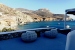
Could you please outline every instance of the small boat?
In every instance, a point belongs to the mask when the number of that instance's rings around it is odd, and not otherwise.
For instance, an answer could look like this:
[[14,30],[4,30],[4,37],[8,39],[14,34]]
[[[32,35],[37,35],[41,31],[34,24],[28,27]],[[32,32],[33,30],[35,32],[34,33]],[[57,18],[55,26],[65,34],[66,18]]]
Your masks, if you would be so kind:
[[48,27],[50,26],[45,26]]
[[69,26],[68,24],[66,27],[67,29],[71,27]]
[[60,25],[60,23],[57,24]]

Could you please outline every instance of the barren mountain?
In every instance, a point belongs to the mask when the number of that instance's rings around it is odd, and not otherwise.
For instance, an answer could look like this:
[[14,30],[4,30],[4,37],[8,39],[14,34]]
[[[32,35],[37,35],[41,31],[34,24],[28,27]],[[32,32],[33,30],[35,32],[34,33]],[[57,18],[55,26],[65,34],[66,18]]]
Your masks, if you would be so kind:
[[15,14],[16,10],[14,10],[14,9],[7,6],[3,4],[0,4],[0,12],[1,12],[6,15],[7,14],[12,15],[16,15],[16,12]]
[[45,17],[52,17],[53,15],[53,13],[49,12],[51,11],[45,8],[41,8],[43,9],[39,9],[35,11],[32,12],[40,16]]
[[26,12],[31,13],[34,11],[32,10],[30,10],[22,8],[16,8],[16,10],[18,10],[22,12]]
[[11,8],[3,4],[0,4],[0,26],[4,25],[6,25],[1,28],[8,27],[6,28],[12,27],[13,28],[19,24],[21,25],[22,24],[26,24],[28,22],[33,22],[33,21],[32,17],[28,15],[23,13],[20,11],[16,10],[13,8]]
[[38,15],[32,12],[35,12],[32,10],[30,10],[22,8],[17,8],[16,10],[20,11],[25,14],[30,15],[32,17],[34,21],[42,21],[42,16]]
[[[54,14],[51,12],[50,11],[50,10],[46,8],[42,8],[35,11],[22,8],[18,8],[15,10],[18,10],[24,13],[25,14],[26,14],[30,15],[34,17],[38,17],[45,18],[52,17],[57,19],[57,18],[61,19],[62,18],[63,19],[64,18],[64,14]],[[68,15],[67,17],[69,17]]]

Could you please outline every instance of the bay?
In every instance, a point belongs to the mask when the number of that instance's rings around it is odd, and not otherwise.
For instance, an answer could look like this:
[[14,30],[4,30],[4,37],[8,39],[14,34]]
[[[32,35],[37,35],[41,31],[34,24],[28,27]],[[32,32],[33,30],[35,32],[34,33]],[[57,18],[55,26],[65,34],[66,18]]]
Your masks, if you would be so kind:
[[[64,27],[64,21],[43,21],[39,22],[30,22],[24,25],[18,25],[17,29],[18,27],[18,30],[30,29],[37,28],[40,28],[51,27],[60,28],[58,29],[63,29]],[[66,21],[66,26],[69,25],[71,29],[74,25],[75,27],[75,21]]]

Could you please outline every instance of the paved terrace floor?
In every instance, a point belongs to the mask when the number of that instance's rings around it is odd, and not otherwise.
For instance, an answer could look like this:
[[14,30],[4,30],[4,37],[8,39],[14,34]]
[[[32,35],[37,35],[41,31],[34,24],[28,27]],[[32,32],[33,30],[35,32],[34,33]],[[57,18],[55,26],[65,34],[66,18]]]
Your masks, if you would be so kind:
[[66,40],[66,35],[60,34],[58,34],[57,38],[53,39],[46,38],[42,36],[37,38],[37,40],[31,43],[26,43],[21,40],[21,38],[15,38],[6,40],[0,41],[0,50],[65,50]]

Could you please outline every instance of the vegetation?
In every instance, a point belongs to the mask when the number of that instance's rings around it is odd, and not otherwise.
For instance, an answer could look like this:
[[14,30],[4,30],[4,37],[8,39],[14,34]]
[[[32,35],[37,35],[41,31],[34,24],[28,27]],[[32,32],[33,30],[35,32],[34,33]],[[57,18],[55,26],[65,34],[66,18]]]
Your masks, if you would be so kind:
[[4,14],[10,14],[8,12],[4,12]]
[[8,28],[4,28],[3,27],[2,32],[14,31],[15,30],[10,28],[6,29]]

